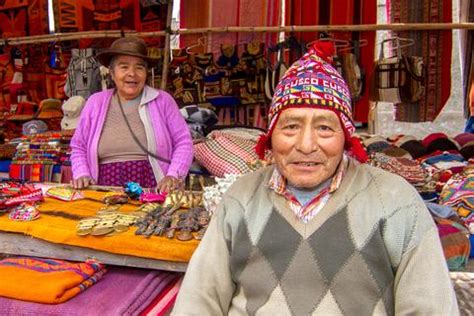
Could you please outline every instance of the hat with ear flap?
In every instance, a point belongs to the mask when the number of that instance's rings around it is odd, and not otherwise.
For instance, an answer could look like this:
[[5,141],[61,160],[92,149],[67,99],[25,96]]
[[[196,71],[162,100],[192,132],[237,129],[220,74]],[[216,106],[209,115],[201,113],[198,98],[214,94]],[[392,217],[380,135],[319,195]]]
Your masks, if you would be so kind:
[[255,149],[260,158],[264,158],[266,150],[270,148],[271,136],[281,113],[285,110],[291,108],[317,108],[330,110],[337,114],[345,136],[345,148],[349,154],[361,162],[367,162],[367,155],[359,139],[353,136],[355,126],[352,117],[351,98],[348,86],[342,77],[331,64],[336,51],[333,43],[329,41],[318,41],[309,49],[310,50],[292,65],[281,79],[276,88],[273,96],[268,115],[268,131],[260,137]]

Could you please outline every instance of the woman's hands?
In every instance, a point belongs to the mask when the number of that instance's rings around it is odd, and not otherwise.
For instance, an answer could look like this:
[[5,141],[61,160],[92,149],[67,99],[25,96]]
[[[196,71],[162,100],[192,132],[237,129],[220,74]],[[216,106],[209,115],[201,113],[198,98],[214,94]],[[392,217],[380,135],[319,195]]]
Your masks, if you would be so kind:
[[83,176],[79,178],[72,180],[70,183],[74,189],[83,189],[89,186],[95,184],[95,180],[88,176]]
[[[156,188],[158,192],[162,193],[165,192],[169,192],[173,190],[182,188],[183,184],[183,180],[170,176],[166,176],[158,183]],[[88,176],[84,176],[77,179],[71,180],[71,184],[74,189],[83,189],[91,185],[95,184],[95,180]]]
[[158,192],[162,193],[166,192],[170,192],[171,190],[178,189],[182,188],[183,184],[183,180],[170,176],[166,176],[161,180],[159,181],[156,188]]

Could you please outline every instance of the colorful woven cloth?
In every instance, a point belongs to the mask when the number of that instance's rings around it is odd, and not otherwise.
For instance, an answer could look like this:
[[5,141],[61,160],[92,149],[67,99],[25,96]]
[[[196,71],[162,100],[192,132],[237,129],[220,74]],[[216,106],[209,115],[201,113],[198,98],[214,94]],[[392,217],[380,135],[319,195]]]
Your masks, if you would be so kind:
[[153,188],[157,185],[151,165],[147,160],[141,160],[139,161],[134,161],[116,162],[99,165],[99,175],[98,184],[108,186],[122,186],[129,181],[141,184],[139,185],[146,188]]
[[458,214],[461,218],[466,219],[471,219],[473,215],[474,207],[474,173],[471,172],[467,174],[457,174],[450,178],[444,187],[440,195],[440,204],[451,206]]
[[470,242],[468,237],[469,233],[465,227],[454,221],[444,218],[434,217],[438,230],[444,254],[445,255],[449,270],[453,271],[464,269],[468,261],[470,253]]
[[[7,216],[0,216],[0,231],[7,232],[25,234],[51,243],[82,247],[112,253],[177,262],[188,262],[200,241],[194,239],[184,242],[177,239],[169,239],[165,237],[153,236],[148,239],[135,235],[136,227],[112,237],[92,236],[79,237],[76,233],[78,221],[84,218],[95,216],[98,209],[104,206],[103,202],[106,192],[82,191],[87,199],[66,202],[46,197],[44,202],[40,204],[39,209],[41,217],[32,222],[18,222],[10,220]],[[120,212],[132,212],[137,210],[137,205],[125,204],[120,208]]]
[[370,164],[390,172],[397,174],[415,186],[421,186],[425,184],[427,176],[426,172],[424,170],[419,163],[415,160],[403,157],[391,157],[384,154],[376,152],[370,155]]
[[[102,280],[86,291],[66,302],[57,305],[34,303],[0,297],[0,315],[35,315],[52,316],[62,315],[73,316],[96,315],[106,316],[125,315],[139,315],[151,305],[169,301],[169,298],[164,295],[177,290],[173,288],[181,280],[182,274],[177,273],[143,269],[138,269],[123,267],[110,267],[109,270]],[[165,312],[169,311],[169,307],[163,307],[161,310]]]
[[[468,30],[458,30],[459,34],[460,53],[462,74],[462,79],[464,102],[464,111],[467,117],[474,116],[474,68],[472,64],[472,46],[474,42],[474,33]],[[474,1],[470,0],[459,0],[459,22],[474,22]]]
[[100,280],[106,271],[103,265],[93,261],[89,261],[85,263],[71,263],[60,260],[20,257],[15,257],[0,260],[0,296],[12,298],[27,301],[49,304],[55,304],[64,302],[84,291]]
[[[425,90],[419,102],[400,104],[396,104],[395,121],[418,122],[433,121],[438,115],[443,108],[451,93],[451,62],[452,40],[452,31],[447,31],[431,31],[427,32],[407,31],[394,32],[393,34],[404,38],[410,38],[414,40],[414,45],[409,47],[404,48],[404,53],[409,56],[422,56],[425,64]],[[408,0],[387,0],[387,19],[392,23],[448,23],[452,22],[452,0],[422,0],[418,1]]]

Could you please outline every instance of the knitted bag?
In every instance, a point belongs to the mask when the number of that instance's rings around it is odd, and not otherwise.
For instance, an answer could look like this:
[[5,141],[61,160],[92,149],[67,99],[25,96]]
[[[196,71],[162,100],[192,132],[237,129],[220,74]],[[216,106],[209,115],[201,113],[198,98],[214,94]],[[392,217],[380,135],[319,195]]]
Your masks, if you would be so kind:
[[412,56],[406,56],[402,54],[400,48],[397,49],[397,53],[394,57],[384,58],[384,48],[382,43],[379,60],[375,61],[374,73],[371,79],[370,99],[374,101],[396,103],[402,103],[415,102],[420,99],[424,89],[424,65],[422,57]]
[[218,177],[222,177],[226,174],[243,174],[251,171],[249,163],[258,159],[254,149],[256,145],[256,139],[251,139],[247,137],[242,137],[235,133],[230,133],[223,131],[213,131],[207,136],[205,141],[194,145],[195,159],[213,175]]

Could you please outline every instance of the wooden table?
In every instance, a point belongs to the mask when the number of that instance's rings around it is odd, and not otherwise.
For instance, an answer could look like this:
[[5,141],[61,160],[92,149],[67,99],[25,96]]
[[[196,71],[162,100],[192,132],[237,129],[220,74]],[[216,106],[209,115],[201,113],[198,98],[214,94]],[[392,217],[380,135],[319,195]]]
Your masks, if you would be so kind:
[[83,262],[89,259],[95,259],[105,264],[163,270],[170,271],[182,272],[186,271],[187,263],[181,262],[175,262],[148,258],[144,258],[128,255],[115,254],[88,248],[61,244],[56,244],[28,236],[16,233],[0,232],[0,253],[11,255],[19,255],[60,259]]

